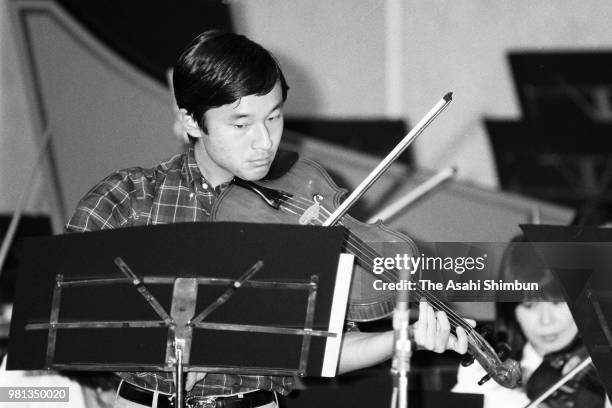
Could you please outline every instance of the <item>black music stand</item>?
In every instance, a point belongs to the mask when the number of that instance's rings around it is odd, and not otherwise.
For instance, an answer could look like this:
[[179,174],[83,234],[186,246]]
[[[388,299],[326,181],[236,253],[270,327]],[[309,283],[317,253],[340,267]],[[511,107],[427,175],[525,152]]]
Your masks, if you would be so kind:
[[534,248],[539,251],[561,284],[564,296],[569,306],[577,326],[608,395],[612,394],[612,228],[554,226],[542,225],[522,225],[521,227],[527,238],[534,243]]
[[537,122],[533,121],[486,120],[485,123],[493,149],[502,188],[545,200],[562,203],[576,207],[588,203],[592,203],[609,207],[612,203],[612,195],[609,190],[612,183],[612,160],[609,153],[612,149],[612,143],[609,136],[612,129],[611,123],[588,123],[584,124],[546,121]]
[[554,122],[566,122],[571,121],[608,122],[612,121],[612,112],[610,84],[612,84],[612,74],[608,68],[612,62],[612,52],[608,49],[597,49],[583,50],[556,50],[518,51],[509,53],[508,57],[521,107],[526,120],[550,120]]
[[[0,270],[0,304],[6,302],[13,302],[17,272],[20,263],[24,255],[19,250],[23,239],[27,237],[38,236],[47,236],[52,235],[52,228],[49,216],[43,215],[22,215],[18,224],[13,241],[6,258],[3,266]],[[5,239],[14,214],[0,214],[0,243]]]
[[[19,277],[9,342],[7,369],[39,369],[117,371],[199,371],[267,375],[334,376],[336,372],[353,262],[352,255],[341,254],[346,232],[345,228],[241,223],[186,223],[163,226],[131,228],[31,239],[24,245],[29,256]],[[177,400],[181,402],[182,376],[177,375]]]

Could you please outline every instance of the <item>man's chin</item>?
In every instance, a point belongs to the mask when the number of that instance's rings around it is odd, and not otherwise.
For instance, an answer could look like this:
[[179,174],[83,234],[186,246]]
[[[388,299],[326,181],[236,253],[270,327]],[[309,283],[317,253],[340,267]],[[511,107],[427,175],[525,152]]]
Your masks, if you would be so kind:
[[269,171],[269,166],[265,167],[260,168],[262,169],[254,169],[247,172],[245,172],[241,175],[237,176],[244,180],[251,181],[257,181],[262,179],[266,176]]

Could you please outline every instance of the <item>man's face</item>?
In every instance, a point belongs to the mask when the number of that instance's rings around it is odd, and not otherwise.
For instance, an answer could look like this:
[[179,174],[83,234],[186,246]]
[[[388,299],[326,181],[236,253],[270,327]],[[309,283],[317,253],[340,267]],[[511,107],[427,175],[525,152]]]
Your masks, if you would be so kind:
[[233,103],[210,109],[205,114],[205,122],[207,133],[202,131],[195,145],[196,157],[199,166],[207,180],[215,186],[219,184],[230,180],[235,176],[247,180],[259,180],[266,175],[275,156],[283,131],[282,93],[280,83],[277,83],[269,93],[263,96],[251,95],[244,97]]

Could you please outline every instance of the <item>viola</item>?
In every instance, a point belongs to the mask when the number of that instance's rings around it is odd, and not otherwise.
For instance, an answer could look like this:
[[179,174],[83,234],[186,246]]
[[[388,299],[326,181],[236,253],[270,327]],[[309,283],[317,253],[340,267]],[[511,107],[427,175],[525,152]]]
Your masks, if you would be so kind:
[[[310,160],[301,159],[288,164],[276,166],[266,180],[255,183],[237,179],[220,196],[211,210],[211,221],[225,221],[322,225],[338,206],[346,190],[339,188],[321,166]],[[398,270],[386,269],[380,274],[373,274],[374,258],[394,255],[402,252],[412,256],[417,253],[416,245],[408,236],[391,230],[379,222],[373,225],[364,224],[345,214],[338,223],[348,229],[344,249],[356,257],[356,268],[352,282],[347,319],[360,322],[378,319],[391,315],[395,305],[395,295],[389,291],[375,291],[372,282],[378,278],[386,282],[397,282]],[[521,374],[518,362],[500,356],[482,336],[447,305],[428,292],[418,287],[414,292],[420,298],[425,298],[435,309],[446,311],[452,328],[463,327],[468,335],[468,352],[473,360],[477,360],[488,373],[481,383],[491,378],[503,386],[514,389],[520,382]],[[384,254],[389,247],[393,250],[393,254]],[[292,160],[278,160],[286,163]],[[381,243],[393,243],[386,246]]]
[[[586,347],[580,338],[576,338],[572,343],[560,350],[546,355],[540,365],[531,375],[525,387],[527,395],[531,400],[536,400],[556,384],[575,366],[589,357]],[[586,365],[557,389],[544,400],[544,404],[551,408],[596,407],[603,407],[605,400],[605,391],[599,379],[593,363]]]

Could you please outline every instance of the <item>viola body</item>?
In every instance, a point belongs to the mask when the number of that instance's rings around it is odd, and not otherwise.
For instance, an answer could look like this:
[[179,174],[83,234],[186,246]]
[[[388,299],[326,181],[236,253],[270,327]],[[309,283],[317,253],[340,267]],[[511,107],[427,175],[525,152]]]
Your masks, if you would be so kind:
[[[257,181],[258,185],[285,193],[286,197],[277,210],[273,208],[257,194],[250,190],[236,185],[230,185],[221,195],[212,209],[211,216],[212,221],[227,221],[268,223],[320,225],[337,207],[346,191],[337,186],[326,171],[315,162],[305,159],[300,159],[280,178],[264,181]],[[356,256],[356,267],[353,276],[347,315],[348,320],[359,322],[372,321],[392,314],[395,305],[396,293],[392,290],[374,290],[374,281],[379,280],[386,282],[397,282],[397,272],[388,270],[379,275],[373,273],[373,262],[375,257],[393,257],[398,254],[416,255],[417,249],[413,241],[406,235],[390,230],[380,222],[373,225],[364,224],[349,216],[345,215],[340,222],[348,231],[345,249]],[[306,219],[304,213],[311,214]]]
[[[253,183],[237,179],[220,196],[211,210],[211,221],[224,221],[321,225],[338,206],[346,190],[339,188],[324,169],[313,161],[301,159],[283,169],[281,176]],[[374,283],[377,279],[387,283],[398,282],[398,270],[386,269],[380,274],[374,274],[374,259],[406,255],[410,257],[418,255],[416,245],[408,236],[388,229],[380,222],[373,225],[364,224],[346,215],[338,223],[348,229],[344,248],[357,257],[349,299],[347,319],[359,322],[375,320],[392,315],[398,294],[391,290],[375,290]],[[416,288],[412,301],[418,301],[423,296],[435,309],[447,312],[452,327],[462,326],[468,334],[468,352],[472,361],[478,361],[488,374],[480,383],[492,378],[502,386],[513,388],[520,384],[521,372],[517,362],[499,355],[483,337],[445,304],[426,291]]]
[[[590,364],[547,398],[544,402],[549,408],[572,408],[584,407],[603,408],[605,401],[605,392],[594,366]],[[533,400],[537,398],[563,377],[564,373],[570,370],[581,361],[588,357],[588,352],[585,345],[579,338],[565,348],[545,356],[543,361],[540,365],[532,374],[526,384],[526,392],[529,398]]]

